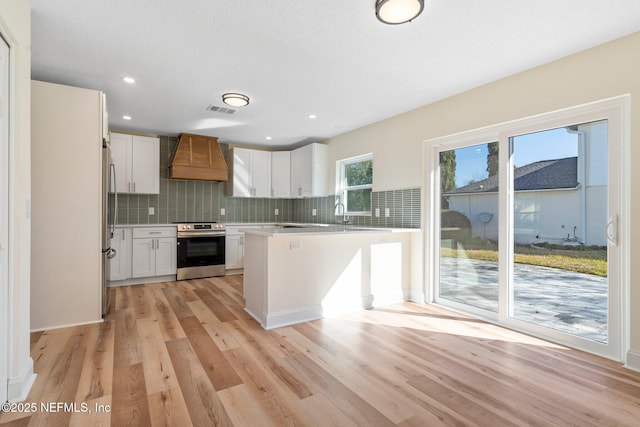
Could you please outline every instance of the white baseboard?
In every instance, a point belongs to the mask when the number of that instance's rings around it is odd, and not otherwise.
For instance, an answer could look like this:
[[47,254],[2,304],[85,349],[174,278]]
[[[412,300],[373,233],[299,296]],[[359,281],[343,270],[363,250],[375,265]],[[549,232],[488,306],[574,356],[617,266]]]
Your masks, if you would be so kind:
[[625,368],[640,372],[640,352],[636,351],[630,350],[627,353]]
[[409,301],[421,304],[425,304],[425,295],[423,291],[415,290],[411,289],[409,295]]
[[34,371],[33,359],[29,356],[27,364],[21,376],[17,377],[9,378],[8,385],[8,402],[20,402],[26,400],[28,394],[36,378]]
[[[381,293],[375,294],[372,299],[373,306],[378,307],[388,305],[395,304],[403,302],[407,300],[407,293],[403,290],[400,290],[391,292]],[[368,306],[364,308],[369,308]]]
[[62,328],[73,327],[87,325],[92,324],[101,323],[105,320],[101,318],[101,319],[93,321],[84,322],[69,324],[58,325],[41,328],[32,329],[30,332],[36,332],[45,331]]
[[267,314],[265,323],[262,326],[267,330],[291,325],[293,324],[305,322],[319,319],[323,317],[323,310],[321,305],[316,305],[314,306],[304,307],[296,309],[272,313]]
[[122,280],[115,281],[111,281],[107,284],[109,288],[114,287],[134,285],[144,284],[149,283],[155,283],[177,281],[177,275],[166,275],[164,276],[158,276],[138,278],[133,278]]

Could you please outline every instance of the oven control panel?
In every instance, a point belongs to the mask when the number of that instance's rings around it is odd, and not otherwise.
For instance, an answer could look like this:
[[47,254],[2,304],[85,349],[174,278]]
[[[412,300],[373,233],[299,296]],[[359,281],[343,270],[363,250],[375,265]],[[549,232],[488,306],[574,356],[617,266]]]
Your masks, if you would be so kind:
[[181,223],[177,225],[178,231],[216,231],[225,230],[225,224],[211,223]]

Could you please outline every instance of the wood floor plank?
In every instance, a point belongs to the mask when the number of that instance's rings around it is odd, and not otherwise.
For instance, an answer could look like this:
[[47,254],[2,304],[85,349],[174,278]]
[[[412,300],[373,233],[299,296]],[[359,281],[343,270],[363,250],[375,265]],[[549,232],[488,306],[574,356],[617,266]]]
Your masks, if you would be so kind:
[[143,367],[141,362],[136,364],[114,367],[114,381],[112,401],[111,426],[137,426],[142,427],[151,426],[151,419],[148,402]]
[[142,355],[142,363],[145,380],[146,392],[150,395],[172,389],[178,389],[179,385],[157,321],[151,318],[145,318],[137,321],[138,334]]
[[110,319],[92,327],[88,327],[85,333],[85,341],[82,346],[86,349],[86,355],[83,365],[76,396],[76,401],[89,401],[101,398],[112,394],[112,386],[114,347],[114,322]]
[[239,344],[231,332],[228,328],[228,324],[220,321],[206,305],[204,302],[198,299],[198,301],[188,302],[190,308],[220,350],[224,351],[239,347]]
[[31,352],[37,376],[26,403],[60,402],[65,405],[111,405],[111,412],[0,413],[0,426],[37,426],[58,427],[94,425],[129,426],[188,426],[233,425],[306,426],[395,425],[404,427],[427,426],[539,425],[636,427],[640,418],[640,373],[622,368],[622,364],[511,331],[436,306],[404,303],[335,316],[297,325],[266,331],[243,311],[242,275],[111,288],[114,305],[103,323],[36,332],[31,335]]
[[174,427],[172,426],[186,427],[193,426],[186,403],[181,392],[179,388],[164,390],[148,395],[149,404],[149,408],[151,416],[151,425],[154,427]]
[[191,420],[194,426],[231,426],[232,423],[213,386],[209,380],[208,376],[186,338],[173,340],[166,343],[170,356],[180,384],[180,388],[187,406]]
[[135,314],[132,309],[128,309],[117,310],[113,315],[115,332],[114,337],[114,367],[131,366],[142,362],[141,353],[138,346],[139,342],[137,331]]
[[347,387],[338,379],[330,375],[306,356],[302,354],[298,354],[290,357],[296,364],[307,378],[311,382],[323,390],[325,394],[332,403],[359,425],[368,426],[393,426],[395,424],[381,413],[377,409],[355,392]]
[[228,322],[237,320],[238,318],[225,306],[207,289],[197,289],[193,291],[199,298],[211,311],[221,322]]
[[69,427],[103,426],[107,426],[111,425],[111,407],[112,403],[110,395],[95,399],[83,400],[77,399],[82,403],[86,403],[89,412],[76,412],[72,413],[69,422]]
[[218,391],[241,384],[243,382],[220,350],[215,344],[200,322],[195,316],[180,318],[181,324],[193,349],[199,360],[200,364],[204,369],[216,391]]
[[280,427],[269,419],[268,414],[262,410],[260,406],[255,404],[255,400],[244,383],[224,390],[217,393],[222,403],[228,410],[229,415],[232,422],[235,426],[249,426]]
[[148,289],[154,301],[153,308],[156,320],[157,320],[165,341],[182,338],[186,336],[163,291],[164,287],[164,284],[160,284],[155,286],[148,285]]
[[242,378],[248,392],[257,406],[266,414],[268,420],[276,425],[305,425],[306,414],[297,412],[295,404],[300,399],[291,390],[271,375],[268,369],[263,366],[254,356],[243,348],[227,351],[226,356]]
[[174,315],[179,319],[183,317],[189,317],[194,316],[192,312],[189,308],[186,301],[182,297],[182,295],[179,291],[172,287],[166,287],[162,289],[168,303],[172,310]]

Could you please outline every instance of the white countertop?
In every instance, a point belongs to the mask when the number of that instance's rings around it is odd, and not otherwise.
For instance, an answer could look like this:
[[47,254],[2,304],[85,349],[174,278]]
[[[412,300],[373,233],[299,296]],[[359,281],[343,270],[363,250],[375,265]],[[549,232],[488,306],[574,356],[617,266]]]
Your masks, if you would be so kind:
[[238,230],[247,234],[251,234],[263,236],[275,237],[313,235],[325,235],[330,234],[334,235],[347,234],[378,233],[418,232],[420,229],[392,228],[385,228],[363,227],[354,226],[326,225],[320,226],[296,226],[288,228],[276,227],[266,227],[259,229],[243,229]]

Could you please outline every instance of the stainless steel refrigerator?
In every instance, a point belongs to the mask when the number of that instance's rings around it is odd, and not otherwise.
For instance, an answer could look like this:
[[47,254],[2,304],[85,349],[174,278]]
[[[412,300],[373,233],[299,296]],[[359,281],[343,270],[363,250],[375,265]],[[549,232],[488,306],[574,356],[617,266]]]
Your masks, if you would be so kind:
[[102,142],[102,241],[101,249],[102,257],[102,316],[106,315],[109,311],[110,303],[108,289],[110,266],[110,260],[116,256],[116,250],[111,247],[111,240],[113,237],[117,214],[116,170],[112,161],[111,150],[107,137],[105,136]]

